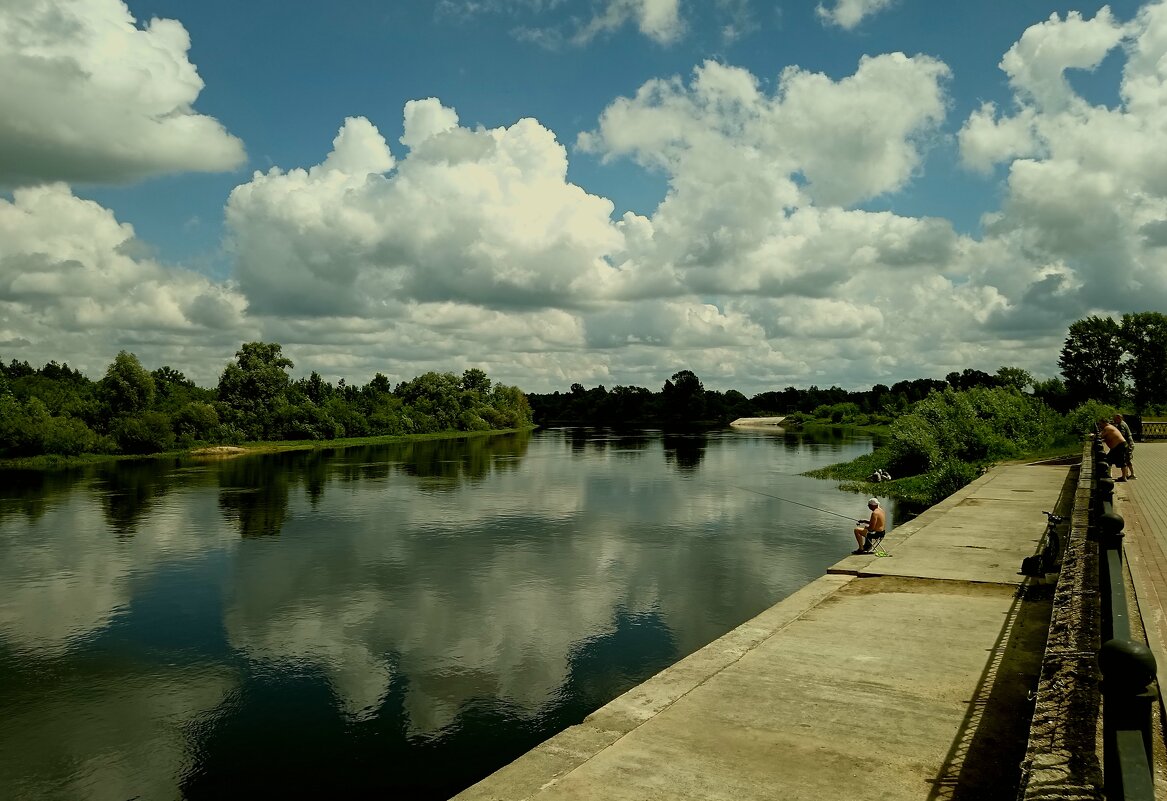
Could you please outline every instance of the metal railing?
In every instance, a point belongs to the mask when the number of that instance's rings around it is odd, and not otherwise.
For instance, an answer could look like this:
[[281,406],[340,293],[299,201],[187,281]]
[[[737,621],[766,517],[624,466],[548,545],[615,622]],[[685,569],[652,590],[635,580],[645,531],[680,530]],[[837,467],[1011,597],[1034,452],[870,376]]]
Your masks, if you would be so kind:
[[1125,585],[1122,548],[1125,522],[1113,505],[1114,484],[1100,441],[1095,441],[1093,449],[1094,480],[1091,527],[1099,547],[1102,643],[1098,662],[1102,677],[1103,770],[1106,797],[1113,800],[1150,801],[1154,798],[1152,763],[1152,712],[1158,696],[1155,658],[1147,646],[1132,639]]
[[1141,421],[1139,434],[1139,438],[1143,440],[1150,439],[1162,439],[1167,438],[1167,422],[1161,421]]

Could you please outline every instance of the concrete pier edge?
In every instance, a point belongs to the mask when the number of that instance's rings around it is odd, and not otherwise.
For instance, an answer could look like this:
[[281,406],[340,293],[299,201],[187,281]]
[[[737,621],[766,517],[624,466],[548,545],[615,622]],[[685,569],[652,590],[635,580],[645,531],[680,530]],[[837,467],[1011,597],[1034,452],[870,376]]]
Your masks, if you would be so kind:
[[[1093,798],[1090,766],[1077,796],[1070,789],[1079,769],[1067,740],[1042,708],[1032,716],[1038,737],[1027,739],[1026,687],[1040,686],[1039,701],[1047,705],[1078,703],[1059,694],[1064,671],[1089,686],[1097,650],[1084,657],[1080,632],[1067,630],[1067,640],[1055,639],[1039,686],[1045,632],[1021,646],[1008,642],[1022,594],[1032,582],[1017,574],[1021,559],[1040,548],[1044,523],[1040,509],[1051,509],[1067,483],[1070,468],[1010,466],[994,469],[908,523],[893,530],[883,542],[894,558],[846,555],[821,577],[731,631],[631,689],[455,797],[456,801],[599,798],[626,799],[668,798],[823,799],[826,776],[841,798],[938,799],[962,781],[984,782],[983,771],[966,761],[970,742],[983,753],[983,741],[974,743],[981,714],[1009,716],[1024,707],[1010,772],[1015,777],[1024,751],[1027,785],[1056,792],[1027,798]],[[872,759],[862,750],[849,759],[847,730],[884,740],[889,748]],[[1085,508],[1075,504],[1069,553],[1085,552]],[[1082,580],[1066,576],[1056,589],[1081,605]],[[1008,654],[1013,687],[998,693],[996,668]],[[1017,647],[1029,648],[1028,680],[1018,685]],[[853,677],[851,665],[876,668],[875,675]]]

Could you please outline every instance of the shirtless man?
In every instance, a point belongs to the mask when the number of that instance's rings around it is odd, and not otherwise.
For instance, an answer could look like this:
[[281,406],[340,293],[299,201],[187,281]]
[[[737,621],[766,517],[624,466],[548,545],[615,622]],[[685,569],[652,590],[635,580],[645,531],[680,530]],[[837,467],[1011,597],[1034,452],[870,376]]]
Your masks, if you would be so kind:
[[1120,466],[1121,477],[1114,481],[1122,482],[1127,480],[1129,461],[1126,441],[1118,429],[1104,418],[1098,420],[1099,435],[1105,443],[1108,449],[1107,460],[1107,477],[1110,478],[1110,466],[1115,465]]
[[1113,418],[1113,424],[1120,432],[1126,442],[1126,460],[1129,471],[1129,477],[1132,481],[1137,478],[1133,465],[1134,438],[1130,428],[1121,414],[1115,414]]
[[867,554],[872,553],[874,546],[886,535],[886,516],[877,499],[870,498],[867,505],[871,513],[869,520],[860,520],[854,530],[858,547],[852,554]]

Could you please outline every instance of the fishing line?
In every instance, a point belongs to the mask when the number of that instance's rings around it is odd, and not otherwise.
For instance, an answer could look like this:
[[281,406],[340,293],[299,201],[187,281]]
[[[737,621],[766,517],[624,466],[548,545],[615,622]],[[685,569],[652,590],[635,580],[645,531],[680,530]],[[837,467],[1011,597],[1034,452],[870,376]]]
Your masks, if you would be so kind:
[[730,485],[736,488],[745,491],[752,492],[763,496],[793,504],[840,517],[850,520],[855,521],[854,517],[850,515],[846,515],[788,499],[777,496],[739,485]]

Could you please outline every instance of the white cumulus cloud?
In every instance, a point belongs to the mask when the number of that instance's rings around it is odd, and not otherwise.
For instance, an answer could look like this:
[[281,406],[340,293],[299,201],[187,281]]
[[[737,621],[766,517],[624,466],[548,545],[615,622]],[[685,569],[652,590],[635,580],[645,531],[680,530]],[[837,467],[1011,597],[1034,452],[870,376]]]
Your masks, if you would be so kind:
[[[965,165],[985,171],[997,163],[1008,166],[1005,198],[1001,211],[985,216],[985,247],[1004,255],[1008,270],[987,268],[984,279],[1009,288],[1008,303],[995,324],[1010,327],[1061,324],[1097,310],[1129,310],[1167,307],[1167,271],[1162,270],[1162,248],[1151,233],[1167,216],[1167,150],[1162,145],[1167,117],[1167,3],[1147,4],[1134,21],[1121,25],[1105,7],[1091,20],[1073,11],[1063,18],[1056,15],[1028,29],[1000,62],[1015,92],[1013,114],[1003,114],[993,106],[984,106],[967,119],[958,137]],[[1076,92],[1064,74],[1070,69],[1092,69],[1120,45],[1126,54],[1119,91],[1120,102],[1114,108],[1090,103]]]
[[197,272],[166,266],[134,253],[141,248],[130,225],[118,222],[112,212],[93,202],[77,198],[63,183],[14,190],[13,201],[0,199],[0,340],[4,331],[17,332],[29,344],[22,349],[22,357],[67,360],[91,372],[102,371],[122,344],[144,339],[154,343],[160,354],[166,350],[191,353],[229,341],[250,331],[245,322],[246,301],[231,283],[218,283]]
[[452,300],[492,308],[572,307],[595,297],[614,271],[604,258],[622,247],[621,231],[611,222],[612,202],[589,194],[566,180],[567,155],[552,133],[530,118],[504,128],[473,130],[458,126],[455,113],[431,99],[406,105],[404,139],[411,151],[390,174],[386,169],[395,162],[378,131],[363,118],[347,120],[326,160],[318,167],[259,173],[231,193],[226,216],[237,254],[237,275],[255,310],[263,314],[391,316],[400,303]]
[[684,31],[684,22],[680,15],[679,0],[608,0],[604,10],[595,16],[575,34],[574,40],[578,43],[585,43],[601,33],[617,29],[633,21],[641,33],[659,43],[668,44],[680,38]]
[[195,112],[192,107],[204,84],[187,57],[190,37],[179,21],[155,18],[140,28],[122,0],[6,0],[0,3],[0,178],[0,185],[24,185],[48,181],[89,182],[122,182],[173,171],[217,171],[235,168],[245,159],[242,143],[213,118]]
[[851,30],[855,28],[865,19],[891,6],[896,0],[836,0],[833,6],[820,4],[816,7],[816,11],[820,18],[830,24],[835,25],[846,30]]

